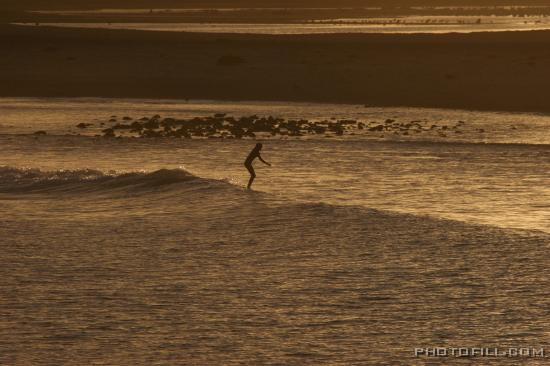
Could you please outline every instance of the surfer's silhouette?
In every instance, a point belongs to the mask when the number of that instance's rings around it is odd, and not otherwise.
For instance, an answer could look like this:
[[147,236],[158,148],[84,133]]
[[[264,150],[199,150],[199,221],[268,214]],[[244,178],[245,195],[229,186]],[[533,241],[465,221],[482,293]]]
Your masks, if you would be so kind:
[[253,182],[256,176],[252,163],[253,162],[255,158],[257,158],[266,165],[271,166],[271,164],[267,162],[261,157],[260,152],[263,146],[261,143],[257,143],[246,159],[244,163],[245,167],[247,168],[251,175],[248,183],[247,188],[250,189]]

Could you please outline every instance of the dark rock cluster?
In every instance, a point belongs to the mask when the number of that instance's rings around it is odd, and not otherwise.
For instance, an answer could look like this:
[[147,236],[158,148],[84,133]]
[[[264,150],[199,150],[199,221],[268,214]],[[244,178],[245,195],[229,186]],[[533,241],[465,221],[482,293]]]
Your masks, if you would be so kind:
[[[123,117],[122,122],[117,122],[116,118],[111,117],[112,126],[102,130],[104,137],[115,137],[122,134],[151,138],[221,138],[236,139],[275,136],[289,136],[294,137],[318,135],[329,137],[347,134],[354,135],[358,133],[366,135],[374,133],[381,137],[388,133],[403,136],[425,132],[437,133],[442,137],[446,137],[446,132],[461,133],[460,128],[465,124],[462,120],[453,126],[430,124],[426,121],[397,122],[393,119],[388,119],[383,122],[363,122],[352,119],[336,119],[317,121],[310,121],[306,119],[287,119],[270,116],[262,117],[255,115],[236,118],[222,113],[218,113],[211,116],[185,119],[163,118],[159,115],[134,120],[129,117]],[[81,124],[76,127],[86,128]]]
[[84,129],[89,127],[93,125],[94,124],[88,123],[78,123],[80,124],[76,125],[77,128]]
[[125,116],[124,120],[129,123],[118,123],[102,131],[105,137],[115,137],[117,130],[124,131],[143,137],[163,137],[186,138],[200,137],[207,138],[255,138],[259,132],[274,136],[300,136],[320,134],[326,134],[343,135],[345,131],[357,125],[356,120],[346,120],[311,122],[305,119],[295,120],[288,120],[271,116],[267,117],[260,117],[255,115],[237,118],[220,113],[206,117],[196,117],[188,119],[162,118],[158,114],[150,118],[145,117],[131,122]]

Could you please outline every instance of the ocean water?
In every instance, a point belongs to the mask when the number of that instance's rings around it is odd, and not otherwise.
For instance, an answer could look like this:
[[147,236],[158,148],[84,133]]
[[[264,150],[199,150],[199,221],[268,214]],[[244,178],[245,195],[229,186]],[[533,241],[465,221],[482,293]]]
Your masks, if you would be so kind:
[[[221,364],[300,365],[428,364],[471,363],[471,359],[431,359],[414,357],[414,347],[546,347],[550,353],[548,309],[550,224],[550,145],[548,117],[540,115],[336,105],[135,100],[10,98],[0,100],[0,240],[2,247],[0,265],[0,365],[50,364],[183,365]],[[265,138],[262,156],[274,166],[255,165],[258,176],[252,192],[244,189],[248,176],[242,164],[254,140],[105,138],[95,136],[109,119],[158,115],[174,117],[205,116],[221,112],[236,116],[256,114],[315,120],[334,117],[384,122],[385,118],[453,126],[462,119],[461,133],[442,137],[439,133],[389,137],[366,133],[339,137]],[[543,359],[487,358],[482,364],[543,364]],[[85,131],[73,127],[80,122],[95,124]],[[33,135],[35,130],[45,130],[48,135]]]
[[152,31],[209,33],[282,34],[326,34],[349,33],[401,33],[405,34],[422,33],[440,34],[449,33],[498,32],[509,31],[523,31],[546,30],[550,29],[550,18],[542,16],[517,17],[509,16],[407,16],[392,18],[375,18],[353,19],[354,18],[312,20],[304,23],[257,24],[249,23],[133,23],[129,22],[93,23],[74,22],[66,23],[16,23],[20,25],[33,26],[48,26],[76,28],[115,29],[122,29]]

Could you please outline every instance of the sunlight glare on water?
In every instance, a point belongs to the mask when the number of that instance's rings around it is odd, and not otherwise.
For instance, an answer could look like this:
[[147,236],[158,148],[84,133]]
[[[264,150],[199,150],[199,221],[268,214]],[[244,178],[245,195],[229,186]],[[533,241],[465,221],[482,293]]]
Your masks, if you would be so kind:
[[[431,359],[414,357],[414,348],[441,346],[550,347],[548,334],[550,215],[548,117],[539,115],[305,104],[73,99],[12,99],[0,99],[1,130],[0,137],[0,241],[3,245],[0,260],[0,365],[10,365],[100,365],[332,365],[433,364]],[[357,118],[384,122],[388,117],[399,121],[424,120],[420,125],[457,126],[463,133],[445,137],[423,130],[420,137],[402,136],[402,140],[388,140],[377,134],[264,139],[262,155],[273,167],[255,163],[257,177],[251,192],[243,188],[249,176],[242,163],[256,141],[251,139],[104,138],[94,136],[127,116],[135,119],[156,114],[184,118],[216,113],[273,115],[288,118]],[[518,358],[485,358],[482,365],[518,365]],[[529,365],[544,365],[546,359],[529,359]],[[94,123],[86,129],[75,128],[77,123]]]
[[[272,170],[258,165],[257,189],[287,199],[311,202],[324,202],[337,205],[351,205],[488,224],[506,228],[536,229],[548,232],[550,225],[550,192],[547,175],[550,170],[549,117],[536,115],[398,108],[366,108],[361,106],[267,103],[164,102],[154,103],[126,100],[111,100],[107,103],[92,99],[78,100],[6,99],[0,105],[4,121],[2,143],[5,166],[31,167],[49,170],[85,168],[126,172],[181,167],[201,177],[244,183],[247,178],[242,162],[254,142],[211,139],[194,140],[148,139],[113,140],[64,134],[76,133],[75,124],[82,122],[92,122],[99,127],[99,121],[131,113],[134,118],[159,113],[174,117],[203,116],[221,112],[237,116],[259,114],[298,118],[321,119],[332,116],[383,121],[387,117],[403,120],[425,119],[428,125],[464,120],[464,133],[443,138],[438,135],[394,141],[375,136],[344,136],[339,139],[314,138],[306,139],[272,139],[264,141],[266,158],[274,163]],[[30,133],[40,128],[58,136],[34,137],[13,135],[20,133]],[[482,126],[485,131],[481,138],[478,131]]]
[[[526,19],[511,17],[449,17],[442,17],[427,17],[395,18],[365,19],[343,19],[321,20],[298,24],[250,24],[228,23],[45,23],[39,26],[50,26],[76,28],[122,29],[152,31],[215,33],[270,34],[321,34],[344,33],[459,33],[486,32],[519,31],[545,30],[550,29],[550,20],[545,17],[530,17]],[[22,25],[35,26],[35,23],[17,23]],[[477,19],[482,20],[478,24]]]

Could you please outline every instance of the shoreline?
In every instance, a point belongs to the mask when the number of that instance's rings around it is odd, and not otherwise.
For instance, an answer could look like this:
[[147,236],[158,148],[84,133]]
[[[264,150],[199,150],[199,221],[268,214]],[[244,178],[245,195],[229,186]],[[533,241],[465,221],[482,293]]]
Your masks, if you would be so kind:
[[31,95],[27,96],[6,96],[0,95],[0,102],[3,100],[18,99],[23,100],[28,99],[62,101],[71,101],[77,103],[85,103],[89,101],[119,101],[136,103],[140,102],[147,103],[157,103],[178,104],[191,103],[189,104],[208,103],[241,104],[254,105],[258,104],[277,105],[295,105],[299,106],[316,105],[351,106],[370,108],[405,109],[427,110],[456,111],[479,113],[504,113],[516,115],[529,114],[544,116],[550,116],[550,111],[539,111],[506,110],[478,109],[452,108],[428,106],[390,105],[384,106],[345,102],[328,102],[281,100],[237,99],[201,99],[191,98],[185,99],[176,97],[170,98],[124,97],[88,96],[35,96]]
[[129,30],[38,28],[0,24],[0,38],[6,45],[6,56],[0,62],[0,97],[84,97],[174,99],[202,99],[228,101],[312,102],[342,104],[357,104],[380,107],[407,107],[550,113],[546,92],[550,87],[550,72],[542,66],[550,56],[550,50],[544,47],[550,40],[550,31],[536,31],[464,34],[350,34],[273,36],[267,35],[153,32]]
[[367,108],[403,109],[453,111],[457,111],[477,113],[504,113],[516,115],[528,114],[544,116],[550,116],[550,109],[547,111],[536,111],[480,109],[452,108],[432,106],[389,105],[385,106],[345,102],[319,102],[306,100],[304,101],[282,100],[237,99],[201,99],[191,98],[185,99],[176,97],[170,98],[124,97],[90,96],[35,96],[31,95],[15,96],[8,95],[6,96],[0,95],[0,103],[2,100],[19,99],[23,100],[27,99],[63,101],[71,101],[77,103],[91,101],[114,101],[112,100],[136,103],[140,102],[147,103],[187,104],[207,103],[240,104],[255,105],[259,104],[276,105],[295,105],[299,106],[316,105],[353,106]]

